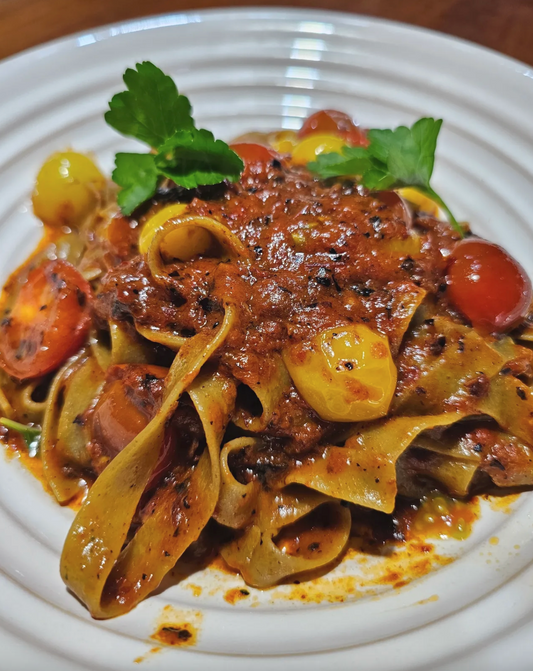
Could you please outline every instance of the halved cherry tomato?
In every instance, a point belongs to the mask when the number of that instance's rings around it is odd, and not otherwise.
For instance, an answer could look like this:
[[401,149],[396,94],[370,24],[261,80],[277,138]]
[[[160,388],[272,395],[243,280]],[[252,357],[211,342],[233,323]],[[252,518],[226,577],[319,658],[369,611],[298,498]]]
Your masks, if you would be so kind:
[[[95,466],[98,471],[102,468],[131,442],[146,426],[155,415],[161,404],[164,390],[164,380],[168,372],[166,368],[158,366],[138,364],[113,365],[108,369],[104,388],[96,406],[90,413],[89,425],[94,449],[104,457],[101,463],[97,462]],[[171,467],[176,444],[167,430],[158,459],[146,488],[150,490]]]
[[532,298],[532,285],[524,269],[499,246],[483,240],[474,238],[461,241],[456,245],[450,258],[447,276],[447,294],[450,301],[472,324],[478,330],[485,333],[497,332],[502,333],[516,326],[526,314]]
[[10,375],[21,380],[41,376],[57,368],[83,345],[89,330],[91,319],[90,315],[92,294],[89,284],[75,268],[65,260],[49,261],[31,270],[14,301],[5,311],[0,326],[0,366]]
[[260,174],[264,172],[271,165],[273,160],[278,159],[277,153],[273,150],[263,145],[255,143],[248,143],[244,142],[230,145],[231,149],[238,154],[245,163],[245,167],[243,173],[243,177]]
[[315,133],[326,134],[335,134],[341,136],[351,146],[368,146],[369,142],[367,138],[364,130],[356,126],[350,116],[342,112],[335,110],[322,110],[313,114],[307,118],[298,133],[299,137],[303,138]]

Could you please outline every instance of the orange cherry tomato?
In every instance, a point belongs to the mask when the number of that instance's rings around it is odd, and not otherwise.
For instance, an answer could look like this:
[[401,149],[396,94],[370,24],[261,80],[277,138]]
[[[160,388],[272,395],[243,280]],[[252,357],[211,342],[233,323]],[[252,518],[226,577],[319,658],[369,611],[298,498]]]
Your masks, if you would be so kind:
[[499,246],[480,239],[470,238],[457,244],[450,258],[447,276],[447,295],[449,300],[472,324],[478,330],[485,333],[497,332],[502,333],[516,326],[526,314],[532,298],[532,285],[524,269]]
[[243,173],[243,177],[247,177],[263,173],[272,165],[272,161],[279,158],[277,153],[273,150],[263,145],[255,143],[248,143],[244,142],[230,145],[231,149],[239,155],[244,162],[245,165]]
[[[106,383],[97,404],[91,414],[90,428],[93,444],[97,445],[99,452],[112,459],[130,443],[147,425],[155,415],[162,402],[164,383],[168,370],[160,366],[137,364],[112,365],[107,372]],[[175,441],[170,439],[167,430],[160,452],[159,457],[145,490],[150,490],[171,467],[175,449]]]
[[350,116],[342,112],[335,110],[322,110],[313,114],[307,118],[298,133],[299,137],[303,138],[315,133],[326,134],[337,134],[344,138],[349,146],[368,146],[369,142],[366,136],[365,131],[355,125]]
[[89,284],[71,264],[61,260],[47,262],[31,270],[14,301],[5,311],[0,326],[0,366],[10,375],[21,380],[41,376],[57,368],[80,348],[86,339],[91,321],[91,306],[92,294]]

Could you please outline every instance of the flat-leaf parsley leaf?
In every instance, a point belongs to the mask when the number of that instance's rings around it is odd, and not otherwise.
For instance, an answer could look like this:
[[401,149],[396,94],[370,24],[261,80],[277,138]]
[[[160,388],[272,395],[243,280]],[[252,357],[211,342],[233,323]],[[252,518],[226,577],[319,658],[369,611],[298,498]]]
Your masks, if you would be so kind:
[[444,201],[431,187],[430,182],[434,167],[436,146],[442,121],[431,118],[421,118],[410,127],[400,126],[394,130],[386,129],[373,129],[368,131],[367,135],[370,142],[368,148],[344,146],[341,153],[329,153],[319,155],[316,161],[308,164],[309,169],[324,179],[343,176],[357,176],[365,187],[372,190],[380,190],[405,187],[413,187],[434,200],[446,214],[451,224],[463,236],[463,230]]
[[113,180],[122,188],[116,199],[124,214],[129,215],[140,205],[154,195],[161,180],[167,177],[178,185],[190,190],[199,186],[216,184],[225,180],[238,181],[244,166],[242,160],[225,142],[215,139],[209,131],[195,127],[188,98],[179,92],[173,80],[150,62],[144,62],[125,72],[124,81],[128,90],[115,95],[109,103],[110,108],[105,117],[108,124],[123,134],[137,139],[149,145],[155,152],[145,154],[122,153],[116,154]]
[[115,157],[115,169],[112,175],[113,182],[122,187],[117,196],[117,202],[123,212],[128,215],[141,203],[152,197],[156,193],[159,177],[159,173],[155,163],[155,154],[119,153]]
[[109,110],[105,115],[106,122],[122,134],[135,138],[157,149],[177,131],[194,128],[194,121],[191,114],[191,106],[187,97],[180,94],[173,80],[152,63],[147,61],[136,65],[136,70],[128,68],[125,72],[123,78],[128,90],[114,95],[109,104]]
[[204,129],[194,129],[186,131],[178,131],[161,147],[161,151],[154,160],[159,172],[185,188],[195,188],[199,183],[203,185],[211,185],[219,183],[225,179],[232,181],[238,180],[243,167],[242,160],[227,144],[220,140],[216,140],[211,132]]

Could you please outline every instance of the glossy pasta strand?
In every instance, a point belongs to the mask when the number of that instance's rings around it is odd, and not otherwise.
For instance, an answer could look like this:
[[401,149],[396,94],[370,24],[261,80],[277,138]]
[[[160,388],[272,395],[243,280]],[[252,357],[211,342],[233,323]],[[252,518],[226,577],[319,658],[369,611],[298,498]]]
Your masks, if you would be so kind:
[[130,610],[140,599],[134,585],[128,583],[127,596],[118,595],[110,601],[106,600],[106,584],[125,542],[133,516],[159,454],[166,423],[176,408],[181,395],[192,383],[208,359],[224,341],[235,319],[235,308],[228,304],[223,323],[215,333],[201,333],[194,337],[180,350],[169,372],[166,398],[156,416],[137,436],[106,468],[91,489],[85,502],[76,517],[66,540],[61,559],[61,574],[66,583],[87,605],[93,616],[102,618],[115,616]]

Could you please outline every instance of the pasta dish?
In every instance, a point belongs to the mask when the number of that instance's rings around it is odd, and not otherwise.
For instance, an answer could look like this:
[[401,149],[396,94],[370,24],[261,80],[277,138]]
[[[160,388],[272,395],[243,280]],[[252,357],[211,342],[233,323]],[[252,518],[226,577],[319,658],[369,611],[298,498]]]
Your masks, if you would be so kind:
[[[61,558],[61,578],[97,619],[124,614],[150,594],[198,537],[219,539],[222,558],[252,586],[262,588],[329,569],[344,553],[354,524],[367,509],[392,517],[399,496],[416,502],[434,491],[465,500],[480,491],[533,485],[532,329],[528,323],[532,287],[523,269],[504,250],[471,234],[468,226],[457,222],[430,182],[440,122],[423,118],[410,128],[365,131],[338,111],[311,114],[300,130],[247,134],[229,146],[193,124],[188,101],[154,65],[143,63],[123,77],[129,90],[114,97],[106,119],[111,126],[150,145],[150,153],[117,155],[113,182],[106,180],[92,158],[69,149],[49,157],[39,172],[33,195],[33,209],[44,225],[44,240],[4,286],[0,331],[1,419],[5,438],[41,460],[45,478],[59,504],[80,503]],[[143,78],[159,89],[162,108],[142,100],[138,90]]]

